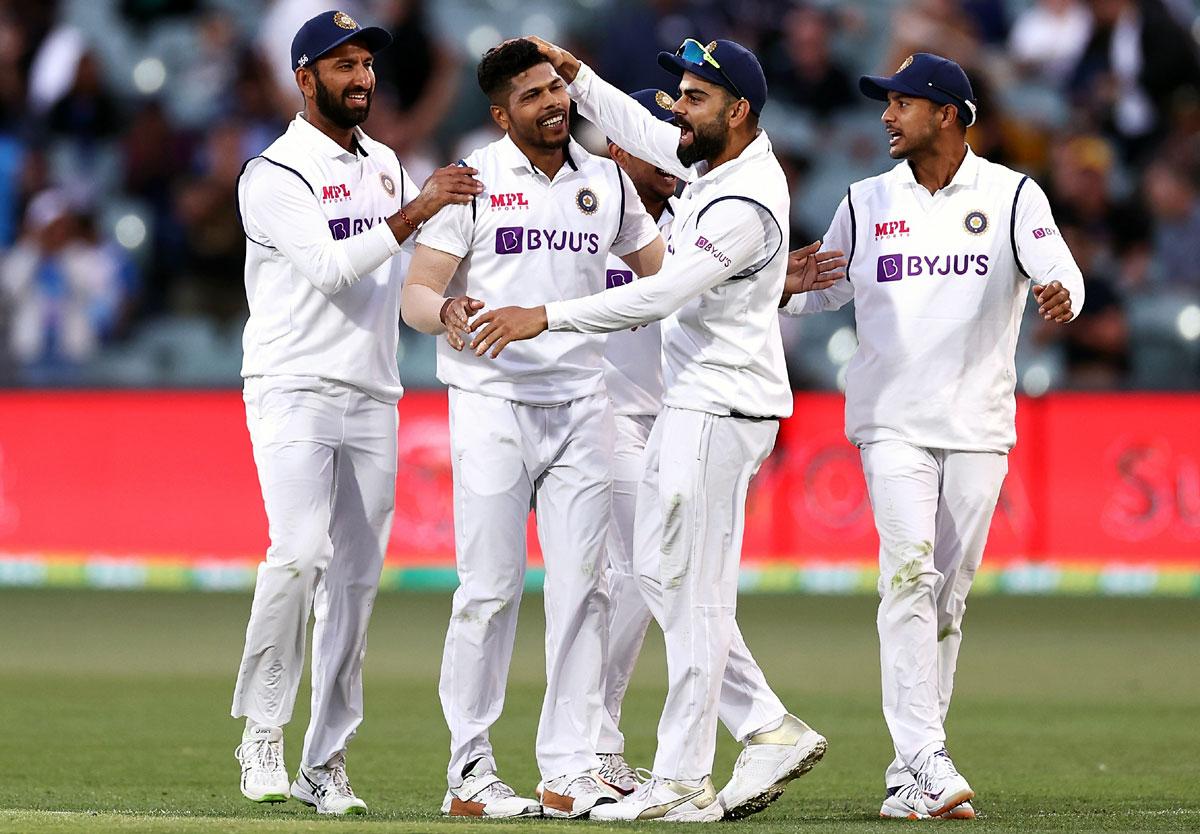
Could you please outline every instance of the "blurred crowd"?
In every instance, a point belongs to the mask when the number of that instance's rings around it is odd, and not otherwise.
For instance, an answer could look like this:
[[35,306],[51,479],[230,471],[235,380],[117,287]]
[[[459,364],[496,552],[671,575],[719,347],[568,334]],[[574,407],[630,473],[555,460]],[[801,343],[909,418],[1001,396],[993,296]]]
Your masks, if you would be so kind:
[[[480,50],[531,25],[571,46],[606,77],[627,90],[670,85],[653,56],[689,37],[738,39],[762,57],[772,98],[763,118],[793,186],[792,240],[797,245],[820,236],[848,182],[889,167],[877,106],[858,95],[856,79],[863,72],[892,72],[911,52],[932,50],[961,62],[975,85],[980,115],[968,138],[976,153],[1034,175],[1051,197],[1056,218],[1088,281],[1087,313],[1068,328],[1045,328],[1032,316],[1023,335],[1020,362],[1023,389],[1196,388],[1200,382],[1200,17],[1194,0],[873,0],[862,2],[586,0],[530,6],[505,0],[347,0],[340,7],[364,22],[389,28],[396,45],[377,56],[377,88],[367,132],[391,146],[417,180],[494,136],[483,97],[474,89],[473,69]],[[246,302],[242,280],[244,242],[235,208],[235,185],[242,163],[271,143],[302,104],[286,56],[298,24],[330,6],[328,0],[0,0],[0,368],[0,384],[235,384]],[[852,317],[787,322],[793,382],[801,388],[833,388],[854,345]],[[414,334],[404,334],[406,382],[431,381],[430,352]],[[579,137],[599,150],[604,143],[579,124]]]

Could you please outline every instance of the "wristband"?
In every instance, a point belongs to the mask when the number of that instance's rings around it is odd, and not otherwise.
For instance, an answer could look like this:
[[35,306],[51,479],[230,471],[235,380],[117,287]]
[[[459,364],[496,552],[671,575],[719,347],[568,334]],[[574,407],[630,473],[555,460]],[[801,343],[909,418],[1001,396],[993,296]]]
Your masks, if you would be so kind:
[[414,231],[418,230],[418,224],[413,222],[407,215],[403,207],[399,211],[399,217],[410,229]]
[[454,299],[452,298],[447,298],[443,303],[439,312],[439,320],[445,327],[446,323],[445,318],[445,314],[447,307],[451,304]]

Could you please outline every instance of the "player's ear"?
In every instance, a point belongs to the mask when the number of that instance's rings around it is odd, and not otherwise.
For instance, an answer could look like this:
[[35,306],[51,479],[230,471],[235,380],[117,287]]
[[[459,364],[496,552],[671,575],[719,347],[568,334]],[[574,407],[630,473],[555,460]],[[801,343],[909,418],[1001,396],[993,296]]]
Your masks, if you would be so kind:
[[729,124],[731,128],[736,128],[745,122],[749,115],[750,111],[749,102],[743,98],[739,98],[733,104],[729,112]]
[[501,107],[494,104],[490,106],[490,113],[493,120],[498,127],[503,131],[507,133],[509,129],[510,123],[507,111]]
[[313,71],[307,68],[298,68],[295,72],[296,81],[299,88],[306,99],[315,98],[315,80]]

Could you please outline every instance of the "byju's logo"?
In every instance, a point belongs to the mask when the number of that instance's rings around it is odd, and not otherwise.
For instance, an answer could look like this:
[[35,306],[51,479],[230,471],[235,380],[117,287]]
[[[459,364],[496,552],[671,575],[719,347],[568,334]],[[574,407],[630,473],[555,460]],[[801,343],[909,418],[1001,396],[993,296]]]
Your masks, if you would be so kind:
[[517,254],[523,252],[524,232],[524,227],[501,227],[496,230],[496,254]]
[[903,279],[903,256],[899,254],[880,255],[877,264],[877,282],[884,282],[897,281]]
[[989,268],[989,256],[985,254],[949,254],[928,256],[895,254],[879,255],[877,262],[877,283],[900,281],[906,277],[968,275],[986,276]]
[[334,240],[342,240],[351,236],[351,219],[347,217],[329,219],[328,223],[332,236]]
[[610,269],[606,271],[606,289],[611,289],[615,287],[631,283],[633,280],[633,272],[629,270]]

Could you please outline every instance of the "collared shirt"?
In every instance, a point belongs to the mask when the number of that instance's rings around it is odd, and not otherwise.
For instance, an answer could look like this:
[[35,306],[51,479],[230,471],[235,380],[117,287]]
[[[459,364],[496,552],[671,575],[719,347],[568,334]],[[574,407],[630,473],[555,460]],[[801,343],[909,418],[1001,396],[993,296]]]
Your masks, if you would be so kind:
[[1015,444],[1015,352],[1022,315],[1032,281],[1042,285],[1058,279],[1068,290],[1077,316],[1084,303],[1083,278],[1055,224],[1045,194],[1033,179],[977,156],[968,148],[963,162],[948,185],[932,194],[917,182],[907,161],[886,173],[852,184],[835,215],[822,247],[849,253],[848,278],[826,290],[793,296],[784,312],[795,315],[839,308],[854,299],[859,344],[846,374],[846,432],[857,445],[892,438],[929,448],[1006,452]]
[[400,279],[389,262],[401,248],[385,220],[420,192],[390,149],[356,129],[354,150],[346,150],[298,115],[283,135],[244,168],[236,191],[247,244],[245,279],[250,315],[243,336],[243,377],[280,375],[321,377],[350,384],[381,400],[395,402],[403,393],[397,367]]
[[[471,205],[446,207],[423,227],[417,242],[462,259],[447,289],[448,296],[466,295],[483,300],[487,308],[540,305],[549,300],[568,299],[604,290],[607,254],[627,255],[644,248],[660,236],[654,222],[644,208],[632,184],[613,161],[594,156],[572,140],[567,147],[568,160],[551,179],[533,165],[508,136],[470,154],[463,163],[477,169],[485,190]],[[478,357],[471,350],[454,351],[443,338],[438,340],[438,376],[444,383],[473,392],[533,404],[557,404],[603,391],[603,337],[559,332],[508,345],[498,358]]]
[[585,117],[599,125],[620,146],[636,156],[689,181],[679,201],[664,266],[657,275],[591,297],[546,305],[549,329],[585,332],[610,332],[662,319],[664,405],[722,415],[781,417],[791,415],[792,396],[786,372],[777,310],[786,272],[790,198],[785,177],[763,130],[736,158],[709,171],[703,166],[682,167],[676,155],[679,129],[655,118],[629,97],[583,66],[568,91]]
[[[663,391],[661,353],[661,328],[657,321],[635,329],[612,332],[607,338],[604,355],[605,382],[615,415],[655,415],[661,410]],[[605,282],[608,288],[626,285],[637,278],[631,270],[617,258],[609,255]],[[658,221],[658,227],[663,236],[668,236],[674,216],[673,199],[668,201]]]

